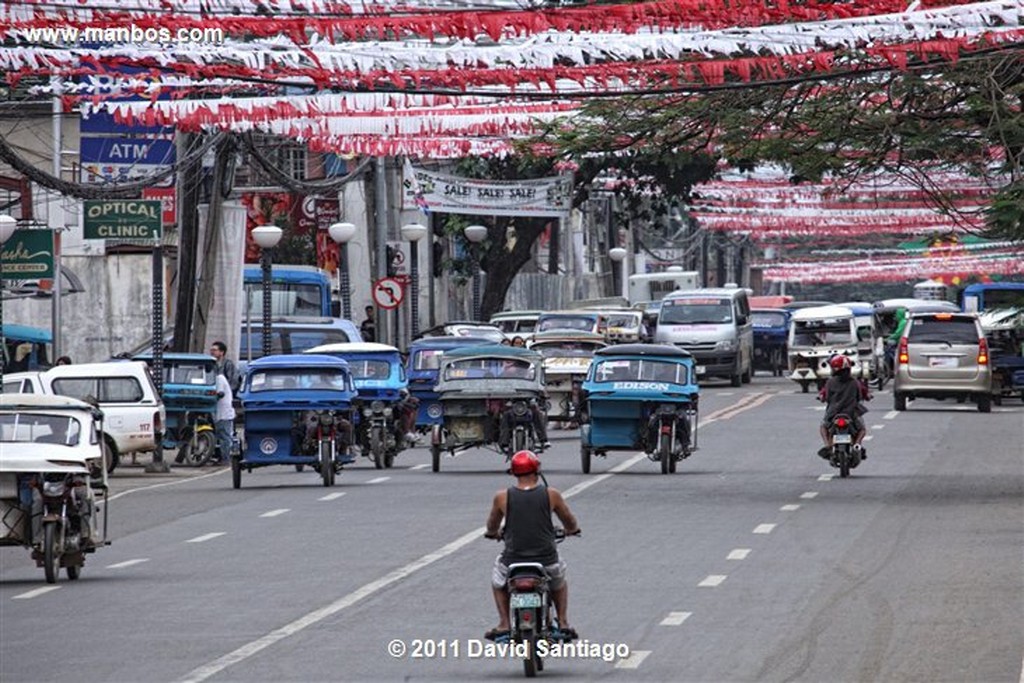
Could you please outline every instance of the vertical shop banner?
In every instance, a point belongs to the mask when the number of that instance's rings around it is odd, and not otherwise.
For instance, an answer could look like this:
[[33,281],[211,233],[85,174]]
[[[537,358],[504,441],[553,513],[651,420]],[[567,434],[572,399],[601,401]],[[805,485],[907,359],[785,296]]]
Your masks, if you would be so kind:
[[324,199],[317,199],[314,208],[314,212],[316,227],[316,234],[317,266],[333,275],[338,269],[340,262],[340,247],[330,236],[329,229],[331,225],[340,221],[340,205],[338,200]]

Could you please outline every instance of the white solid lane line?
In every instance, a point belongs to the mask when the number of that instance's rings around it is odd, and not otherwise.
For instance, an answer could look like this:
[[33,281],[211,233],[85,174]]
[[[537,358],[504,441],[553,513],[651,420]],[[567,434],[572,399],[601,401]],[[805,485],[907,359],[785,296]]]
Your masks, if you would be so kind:
[[62,586],[55,585],[53,586],[48,586],[35,589],[12,597],[12,599],[30,599],[49,592],[59,589]]
[[641,664],[651,653],[651,651],[641,650],[635,650],[637,651],[632,651],[628,657],[621,659],[615,664],[615,668],[624,669],[637,669]]
[[345,492],[334,492],[336,493],[331,493],[321,497],[317,500],[324,501],[328,501],[335,500],[345,495]]
[[264,513],[259,516],[262,518],[266,518],[275,517],[286,513],[290,511],[290,509],[275,509]]
[[823,474],[818,477],[818,481],[821,481],[825,482],[830,481],[833,479],[834,475],[832,474]]
[[171,481],[148,485],[120,492],[109,497],[111,501],[123,496],[137,492],[183,484],[192,481],[196,481],[221,474],[228,469],[221,469],[205,474],[185,477]]
[[147,562],[149,561],[149,558],[138,558],[117,563],[109,565],[105,568],[112,569],[116,569],[123,568]]
[[709,575],[698,584],[698,587],[716,587],[721,585],[726,579],[728,575]]
[[889,420],[893,419],[899,415],[899,411],[893,410],[892,410],[888,412],[883,416],[883,419]]
[[430,467],[430,463],[422,463],[424,464],[420,464],[407,468],[410,470],[422,470],[427,468]]
[[688,619],[692,614],[691,612],[679,611],[675,611],[669,613],[659,624],[663,626],[676,626],[680,625]]
[[785,512],[795,511],[799,510],[801,506],[798,504],[787,504],[780,507],[780,511],[787,511]]
[[370,480],[365,483],[369,484],[374,484],[381,483],[390,479],[390,476],[381,476],[383,477],[378,477]]
[[214,532],[206,534],[188,540],[185,542],[192,543],[201,543],[226,534],[226,532]]
[[800,494],[800,499],[812,499],[818,497],[818,492],[811,491]]
[[774,529],[778,525],[774,524],[764,523],[766,524],[760,524],[755,527],[752,533],[757,534],[770,534]]
[[726,559],[729,560],[743,560],[747,558],[751,552],[751,549],[747,549],[735,549],[731,551],[728,555]]

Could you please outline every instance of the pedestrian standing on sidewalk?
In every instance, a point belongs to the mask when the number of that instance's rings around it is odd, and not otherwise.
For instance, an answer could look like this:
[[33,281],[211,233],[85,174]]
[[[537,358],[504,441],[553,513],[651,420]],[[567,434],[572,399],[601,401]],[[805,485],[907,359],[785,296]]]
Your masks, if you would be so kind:
[[225,375],[232,393],[237,392],[239,385],[239,379],[236,367],[233,361],[227,357],[227,345],[222,341],[215,341],[211,344],[210,353],[216,361],[215,372]]
[[230,460],[234,437],[234,422],[236,415],[233,405],[233,393],[228,381],[224,374],[218,373],[216,377],[217,394],[218,398],[215,417],[215,433],[219,452],[214,459],[214,463],[226,463]]

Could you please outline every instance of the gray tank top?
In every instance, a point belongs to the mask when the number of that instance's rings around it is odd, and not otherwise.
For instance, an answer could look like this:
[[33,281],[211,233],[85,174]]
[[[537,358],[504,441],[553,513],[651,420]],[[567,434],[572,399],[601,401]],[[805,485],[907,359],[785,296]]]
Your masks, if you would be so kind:
[[510,486],[507,491],[505,532],[504,530],[505,548],[501,560],[506,565],[517,562],[538,562],[546,566],[557,563],[558,556],[547,488],[541,484],[532,489],[525,490]]

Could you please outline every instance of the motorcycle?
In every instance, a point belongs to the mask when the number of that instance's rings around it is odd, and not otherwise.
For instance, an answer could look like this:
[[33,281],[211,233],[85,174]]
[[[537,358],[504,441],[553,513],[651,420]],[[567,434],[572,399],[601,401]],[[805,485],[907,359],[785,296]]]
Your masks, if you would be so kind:
[[535,419],[536,399],[518,399],[505,401],[502,413],[502,434],[499,440],[501,444],[508,444],[509,451],[507,456],[523,450],[530,450],[539,451],[544,450],[539,438]]
[[855,422],[846,414],[838,414],[831,421],[828,428],[832,444],[830,458],[830,462],[833,467],[838,467],[840,471],[840,477],[845,478],[849,476],[851,470],[859,465],[861,459],[859,449],[855,449],[853,443],[856,432]]
[[84,553],[95,552],[97,535],[93,527],[93,514],[96,504],[89,493],[88,473],[44,472],[41,480],[36,483],[37,490],[33,494],[33,509],[40,514],[40,529],[34,536],[33,559],[44,568],[46,583],[55,583],[61,566],[65,567],[69,580],[78,580],[84,560]]
[[[571,641],[559,629],[546,570],[542,564],[531,562],[509,564],[506,585],[509,599],[510,635],[511,652],[522,656],[525,677],[536,677],[537,672],[543,670],[545,646],[539,646],[540,643],[550,644]],[[555,543],[560,543],[567,537],[563,528],[555,528]],[[503,529],[494,538],[499,541],[503,540]],[[575,537],[581,533],[576,530]]]
[[649,417],[643,451],[653,454],[653,458],[662,463],[662,467],[670,473],[675,471],[678,457],[687,458],[691,452],[691,441],[690,426],[691,408],[689,404],[662,403],[653,409]]

